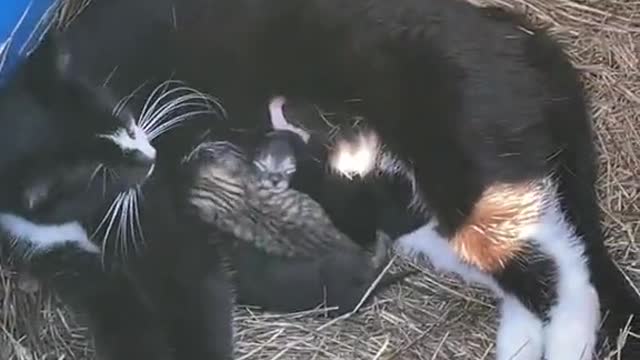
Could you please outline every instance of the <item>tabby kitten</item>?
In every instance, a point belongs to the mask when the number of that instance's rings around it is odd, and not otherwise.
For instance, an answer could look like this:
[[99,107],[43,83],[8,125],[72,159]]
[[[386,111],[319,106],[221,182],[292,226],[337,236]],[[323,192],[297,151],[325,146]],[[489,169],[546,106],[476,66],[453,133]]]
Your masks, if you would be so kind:
[[[292,189],[279,192],[261,192],[244,151],[227,141],[203,142],[197,146],[187,160],[206,165],[196,168],[193,183],[188,193],[188,202],[196,209],[201,220],[271,253],[286,256],[313,256],[315,252],[341,249],[345,251],[357,249],[356,245],[342,233],[336,229],[320,205],[305,194]],[[306,239],[301,241],[298,237]]]
[[[334,226],[320,206],[306,195],[295,190],[265,191],[252,172],[252,165],[245,157],[244,152],[231,143],[219,141],[202,143],[187,161],[194,167],[195,174],[193,186],[188,193],[188,201],[198,218],[214,227],[216,245],[226,250],[239,304],[258,305],[266,310],[287,312],[309,310],[322,304],[334,309],[329,309],[328,315],[335,316],[354,310],[376,278],[388,259],[389,240],[382,236],[378,237],[373,255],[354,243]],[[407,276],[409,272],[396,275],[383,277],[375,289],[377,291]]]
[[287,130],[276,130],[265,135],[265,139],[257,148],[252,163],[255,177],[259,187],[262,191],[269,192],[281,192],[289,188],[291,179],[296,171],[296,152],[294,148],[296,142],[300,141],[299,136]]

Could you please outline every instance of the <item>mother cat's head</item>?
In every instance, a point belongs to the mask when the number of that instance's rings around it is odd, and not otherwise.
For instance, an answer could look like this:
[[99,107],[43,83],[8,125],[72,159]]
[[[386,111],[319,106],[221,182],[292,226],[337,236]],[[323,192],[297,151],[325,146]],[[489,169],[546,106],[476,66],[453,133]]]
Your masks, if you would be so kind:
[[[60,196],[69,196],[86,186],[88,191],[105,198],[142,184],[152,173],[156,159],[156,151],[143,127],[136,123],[134,115],[125,107],[119,108],[117,100],[105,88],[92,86],[70,75],[66,65],[66,56],[51,39],[47,39],[6,88],[0,90],[0,172],[2,179],[0,194],[0,207],[20,215],[27,213],[41,221],[57,222],[62,214],[53,215],[40,200],[46,198],[51,205]],[[74,213],[67,211],[65,216],[74,217]]]
[[[122,94],[116,95],[111,87],[94,84],[88,77],[78,73],[74,67],[71,55],[53,38],[48,38],[31,57],[11,84],[0,92],[0,212],[12,213],[38,223],[57,223],[93,217],[95,211],[108,205],[121,194],[136,190],[152,176],[156,164],[157,151],[151,141],[174,128],[191,115],[201,115],[214,113],[214,103],[205,96],[174,82],[166,82],[155,88],[141,91],[122,102]],[[178,139],[175,148],[181,147]]]

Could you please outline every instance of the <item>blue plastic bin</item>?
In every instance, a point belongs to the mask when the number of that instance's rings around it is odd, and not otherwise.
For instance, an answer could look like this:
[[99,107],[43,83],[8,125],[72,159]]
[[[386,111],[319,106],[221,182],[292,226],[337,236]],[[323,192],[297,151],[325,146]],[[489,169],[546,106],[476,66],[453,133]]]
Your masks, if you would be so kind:
[[3,86],[9,79],[21,63],[36,47],[40,42],[43,36],[50,27],[54,18],[60,0],[0,0],[0,86]]

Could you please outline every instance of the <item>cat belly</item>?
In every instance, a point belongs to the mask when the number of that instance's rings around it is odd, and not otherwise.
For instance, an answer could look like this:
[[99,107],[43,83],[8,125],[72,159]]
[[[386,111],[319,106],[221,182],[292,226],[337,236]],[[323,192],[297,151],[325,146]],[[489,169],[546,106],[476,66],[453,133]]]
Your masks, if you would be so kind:
[[488,275],[483,273],[469,265],[463,263],[453,249],[447,240],[435,231],[436,226],[435,222],[430,222],[410,233],[399,237],[395,242],[395,250],[399,253],[407,256],[411,258],[421,257],[426,257],[437,271],[451,273],[458,275],[464,280],[469,283],[478,284],[493,291],[496,295],[500,296],[504,295],[502,291],[495,280]]

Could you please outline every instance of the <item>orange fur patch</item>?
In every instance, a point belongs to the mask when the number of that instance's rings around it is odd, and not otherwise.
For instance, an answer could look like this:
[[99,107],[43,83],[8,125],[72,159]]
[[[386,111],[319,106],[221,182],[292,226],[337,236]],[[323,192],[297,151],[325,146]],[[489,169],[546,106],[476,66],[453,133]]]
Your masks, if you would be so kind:
[[522,230],[525,226],[532,225],[540,219],[551,195],[551,191],[546,181],[519,184],[498,184],[487,189],[476,203],[470,215],[465,223],[451,240],[454,250],[463,261],[485,272],[495,272],[502,269],[525,249],[527,244],[520,236]]

